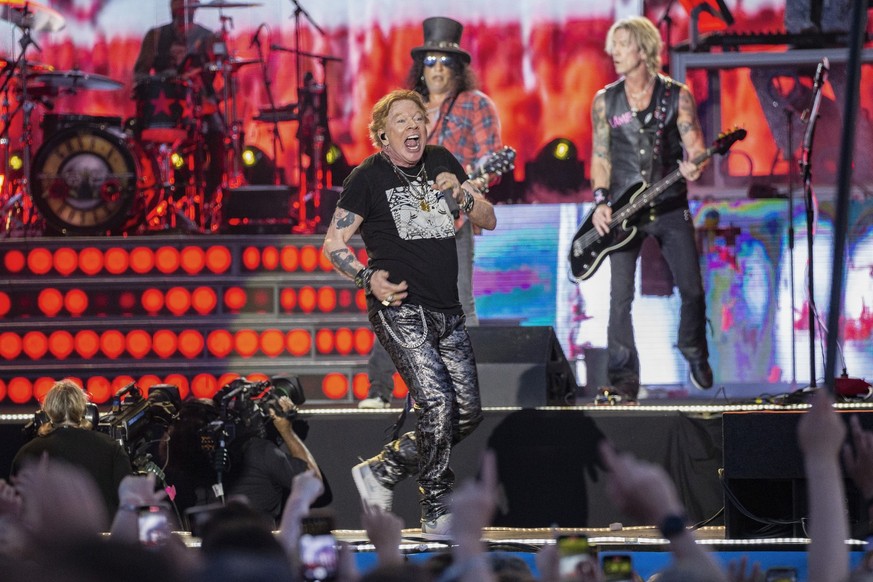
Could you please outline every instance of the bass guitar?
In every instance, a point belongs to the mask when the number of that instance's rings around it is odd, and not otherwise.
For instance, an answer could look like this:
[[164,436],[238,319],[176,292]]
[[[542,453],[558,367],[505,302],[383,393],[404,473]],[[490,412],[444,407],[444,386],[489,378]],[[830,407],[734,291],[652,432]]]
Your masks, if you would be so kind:
[[[578,280],[586,280],[594,274],[608,254],[630,243],[639,231],[632,220],[640,210],[646,207],[668,188],[682,178],[678,168],[652,185],[643,182],[635,184],[623,192],[612,204],[612,218],[609,224],[609,232],[602,237],[593,226],[593,215],[596,207],[591,210],[580,225],[573,239],[568,257],[572,274]],[[722,134],[702,153],[692,160],[697,166],[716,154],[724,154],[736,142],[744,139],[748,133],[745,129],[736,128]]]

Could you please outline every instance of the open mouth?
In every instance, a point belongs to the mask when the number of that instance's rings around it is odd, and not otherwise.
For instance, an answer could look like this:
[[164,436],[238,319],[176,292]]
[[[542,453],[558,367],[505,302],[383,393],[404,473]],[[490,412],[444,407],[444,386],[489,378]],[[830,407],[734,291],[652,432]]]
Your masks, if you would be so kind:
[[411,151],[419,151],[421,143],[419,135],[409,135],[404,141],[405,148]]

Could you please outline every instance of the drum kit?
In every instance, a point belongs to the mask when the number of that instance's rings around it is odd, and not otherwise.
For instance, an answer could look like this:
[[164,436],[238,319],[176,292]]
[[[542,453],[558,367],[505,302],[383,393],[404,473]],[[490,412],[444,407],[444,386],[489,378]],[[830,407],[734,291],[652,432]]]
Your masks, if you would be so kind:
[[[221,177],[221,186],[238,184],[242,133],[232,103],[235,96],[234,74],[243,66],[261,62],[257,59],[237,59],[218,53],[213,62],[201,63],[195,73],[223,74],[224,87],[212,102],[201,98],[189,70],[173,76],[152,76],[137,80],[133,93],[137,113],[134,119],[66,113],[44,113],[41,123],[43,141],[33,154],[31,112],[40,104],[49,104],[54,97],[86,91],[118,91],[125,85],[109,77],[77,70],[55,70],[52,65],[26,60],[27,48],[34,44],[30,33],[60,31],[65,25],[63,16],[49,7],[31,0],[0,0],[0,19],[13,23],[21,31],[20,54],[16,59],[0,59],[0,95],[5,96],[0,123],[0,145],[7,159],[0,189],[0,236],[51,234],[101,235],[106,234],[133,234],[180,229],[187,232],[204,232],[217,229],[219,205],[207,207],[201,162],[205,145],[201,125],[205,116],[218,116],[227,132],[223,136],[226,155],[233,160]],[[217,9],[244,8],[260,4],[216,0],[208,3],[191,2],[188,7]],[[14,148],[9,129],[20,113],[21,148]],[[216,36],[222,43],[227,36],[222,17],[222,32]],[[18,107],[8,107],[15,100]]]

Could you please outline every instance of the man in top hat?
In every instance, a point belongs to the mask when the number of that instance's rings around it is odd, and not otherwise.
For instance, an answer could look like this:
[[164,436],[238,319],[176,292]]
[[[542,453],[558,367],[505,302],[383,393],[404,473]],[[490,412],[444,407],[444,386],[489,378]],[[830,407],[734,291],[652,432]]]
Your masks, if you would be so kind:
[[[407,87],[419,93],[427,109],[427,144],[441,145],[450,151],[470,174],[490,154],[502,148],[500,120],[494,102],[478,88],[478,80],[470,67],[471,55],[459,46],[464,26],[459,22],[447,17],[431,17],[423,21],[424,44],[410,50],[413,61],[407,81]],[[478,325],[472,284],[474,249],[474,235],[480,232],[461,214],[455,225],[455,236],[458,259],[458,291],[468,327]],[[392,392],[394,367],[384,350],[376,343],[367,368],[371,384],[368,397],[359,403],[360,408],[388,408]],[[483,192],[487,192],[491,177],[486,174],[472,182]]]

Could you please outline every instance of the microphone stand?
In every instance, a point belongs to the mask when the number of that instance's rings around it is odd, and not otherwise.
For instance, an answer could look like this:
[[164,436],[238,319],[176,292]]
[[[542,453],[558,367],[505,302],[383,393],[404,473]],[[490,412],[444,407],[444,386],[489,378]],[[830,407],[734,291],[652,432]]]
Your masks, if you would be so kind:
[[[670,15],[670,12],[676,0],[669,0],[662,16],[657,23],[657,29],[663,24],[665,25],[665,32],[664,37],[666,40],[666,53],[669,60],[672,55],[672,46],[671,33],[673,21]],[[668,63],[664,67],[665,71],[669,73],[669,67],[670,63],[668,59]]]
[[794,323],[794,315],[796,311],[794,258],[795,240],[794,217],[794,195],[793,186],[794,164],[794,150],[792,134],[793,126],[793,109],[789,107],[785,109],[788,130],[787,137],[788,186],[788,237],[789,267],[791,306],[791,358],[792,366],[791,387],[793,391],[796,387],[796,370],[797,366],[796,347],[796,333]]
[[272,91],[272,83],[269,77],[266,60],[263,55],[262,48],[260,40],[256,38],[256,42],[258,57],[260,63],[264,85],[270,108],[273,113],[272,128],[272,156],[274,163],[274,170],[273,183],[278,186],[282,183],[278,161],[278,151],[284,152],[284,148],[278,126],[278,116],[276,113],[275,101]]
[[812,186],[812,174],[811,167],[812,151],[816,123],[819,115],[823,84],[827,81],[828,67],[826,58],[819,64],[816,74],[813,89],[813,99],[807,123],[807,128],[804,138],[800,163],[801,177],[804,189],[806,208],[807,234],[808,269],[808,299],[809,303],[808,316],[809,320],[810,382],[810,388],[817,388],[815,357],[815,328],[817,312],[814,295],[814,263],[813,250],[815,206],[815,198]]
[[[309,22],[322,36],[326,36],[326,34],[305,10],[297,0],[291,0],[295,7],[294,15],[295,21],[294,33],[295,41],[295,78],[297,94],[297,103],[301,102],[300,90],[301,84],[301,68],[300,19],[301,15],[305,16]],[[307,225],[305,194],[303,190],[304,173],[302,167],[302,149],[298,143],[297,154],[298,186],[299,196],[299,224],[304,227]]]

